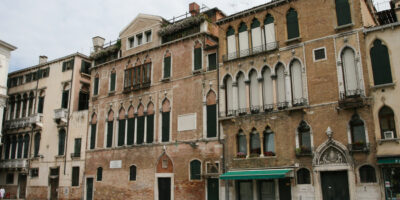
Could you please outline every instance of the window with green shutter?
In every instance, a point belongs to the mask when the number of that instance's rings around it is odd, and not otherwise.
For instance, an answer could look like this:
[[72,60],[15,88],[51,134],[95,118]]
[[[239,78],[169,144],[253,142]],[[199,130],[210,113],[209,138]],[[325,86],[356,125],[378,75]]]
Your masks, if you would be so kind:
[[201,162],[198,160],[194,160],[190,162],[190,179],[193,180],[200,180],[201,178]]
[[65,129],[61,129],[59,132],[59,140],[58,151],[58,155],[64,155],[65,143]]
[[212,53],[214,54],[209,54],[208,57],[208,70],[215,70],[217,67],[217,60],[216,53]]
[[94,95],[98,95],[99,83],[99,77],[96,77],[94,80],[94,92],[93,93]]
[[128,121],[127,138],[127,145],[133,145],[134,143],[134,138],[135,132],[134,134],[135,128],[135,118],[129,118]]
[[202,50],[199,46],[199,48],[195,48],[194,51],[194,70],[198,70],[202,69]]
[[167,56],[169,57],[165,57],[164,60],[164,78],[168,78],[170,77],[171,67],[171,56]]
[[116,74],[114,71],[112,74],[111,72],[110,83],[110,91],[115,91],[115,86],[116,78]]
[[352,23],[351,18],[350,6],[348,0],[337,0],[335,1],[336,9],[336,13],[338,26],[340,26]]
[[72,186],[79,186],[79,167],[72,167]]
[[286,15],[287,25],[288,39],[291,39],[299,37],[299,30],[298,19],[298,15],[296,11],[292,8],[290,8]]
[[39,97],[38,108],[38,113],[43,113],[44,99],[44,97]]
[[74,156],[76,157],[80,157],[81,149],[81,138],[75,138],[74,149]]
[[374,41],[373,46],[370,51],[370,54],[373,72],[374,82],[375,85],[379,85],[384,84],[391,83],[393,82],[392,78],[390,60],[388,52],[388,49],[386,45],[382,44],[382,41],[378,39]]
[[118,130],[118,146],[123,146],[125,141],[125,119],[121,119],[120,121],[119,119]]
[[97,124],[93,124],[91,125],[91,129],[90,144],[90,149],[95,149],[96,134]]
[[153,143],[154,137],[154,115],[148,115],[147,118],[147,128],[146,143]]
[[102,167],[98,167],[100,168],[97,168],[97,181],[102,181],[102,175],[103,171]]
[[169,135],[170,123],[170,112],[162,112],[162,142],[166,142],[170,141]]
[[113,121],[108,121],[107,124],[107,138],[106,147],[112,147],[113,131]]
[[208,138],[212,137],[216,137],[217,135],[217,120],[216,115],[217,117],[216,110],[216,104],[212,105],[207,105],[207,136]]
[[62,94],[62,103],[61,108],[68,108],[68,102],[69,94],[69,90],[64,90]]
[[81,65],[81,73],[90,74],[90,70],[91,64],[90,62],[85,62],[87,61],[82,60]]
[[145,117],[143,116],[139,116],[137,119],[137,138],[136,143],[138,144],[142,144],[144,141],[144,135],[145,119],[144,121]]
[[40,142],[41,138],[40,133],[36,133],[35,137],[34,138],[34,157],[38,157],[39,155]]

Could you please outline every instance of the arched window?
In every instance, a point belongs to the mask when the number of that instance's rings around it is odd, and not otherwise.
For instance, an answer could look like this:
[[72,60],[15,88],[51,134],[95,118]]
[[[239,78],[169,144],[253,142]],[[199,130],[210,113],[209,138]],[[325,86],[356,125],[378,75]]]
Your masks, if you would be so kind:
[[264,26],[265,40],[266,50],[271,50],[276,48],[277,47],[276,42],[275,32],[274,23],[274,19],[272,15],[268,14],[267,15],[264,21]]
[[144,142],[144,138],[145,120],[144,108],[143,104],[140,103],[137,109],[137,133],[136,144],[143,144]]
[[347,97],[355,96],[356,95],[360,95],[358,80],[359,80],[359,75],[357,69],[356,61],[355,56],[355,52],[350,48],[346,47],[342,52],[341,55],[342,63],[342,67],[344,75],[345,95]]
[[300,152],[303,154],[311,153],[312,150],[311,139],[310,127],[309,126],[304,120],[302,120],[299,125],[297,129],[298,133],[299,147]]
[[293,60],[295,61],[292,61],[290,66],[292,94],[292,102],[293,106],[299,106],[303,105],[304,101],[303,92],[302,70],[302,68],[300,62],[297,60]]
[[249,73],[250,85],[250,94],[251,108],[251,112],[254,113],[258,113],[260,104],[259,101],[260,100],[259,95],[259,85],[257,76],[257,72],[255,70],[251,70],[250,75]]
[[211,91],[207,94],[206,101],[206,106],[207,124],[207,138],[213,138],[217,136],[217,111],[216,100],[216,96],[215,92]]
[[336,7],[336,11],[337,19],[338,26],[340,26],[352,23],[351,21],[351,17],[350,6],[348,0],[336,0],[335,3]]
[[250,155],[253,156],[258,156],[262,153],[261,152],[260,138],[259,134],[255,128],[253,128],[251,133],[250,136]]
[[355,148],[360,150],[364,148],[366,144],[366,139],[364,122],[361,120],[359,115],[358,114],[354,114],[350,122],[351,136],[351,141],[353,146],[353,150]]
[[240,73],[237,75],[238,93],[236,94],[238,94],[239,112],[239,114],[244,113],[246,113],[246,106],[247,108],[246,99],[247,95],[246,88],[245,77],[243,73],[242,72],[238,72]]
[[163,78],[165,79],[170,78],[171,74],[171,53],[168,51],[167,51],[164,56],[163,67],[164,67],[163,74]]
[[239,35],[239,49],[240,57],[249,55],[249,43],[248,38],[247,25],[243,22],[241,22],[239,26],[239,31],[238,29]]
[[95,114],[92,115],[91,124],[91,129],[90,140],[90,144],[89,148],[91,149],[95,149],[96,139],[97,123],[97,115]]
[[26,114],[27,110],[27,104],[28,98],[27,94],[24,94],[23,97],[22,112],[22,117],[26,117],[27,115],[26,116],[27,112]]
[[233,109],[233,86],[232,77],[228,75],[226,75],[224,80],[225,96],[225,106],[226,116],[232,115]]
[[190,180],[200,180],[201,178],[201,162],[198,160],[192,160],[190,163]]
[[113,139],[113,133],[114,117],[114,113],[111,109],[108,114],[107,123],[107,132],[106,143],[106,147],[108,148],[112,147]]
[[252,53],[258,53],[263,51],[262,41],[262,37],[260,23],[257,18],[252,19],[251,28],[252,46]]
[[59,136],[58,151],[58,155],[64,155],[65,143],[65,139],[66,135],[65,133],[65,129],[60,129],[59,132]]
[[16,112],[15,117],[16,119],[20,118],[21,110],[21,102],[22,100],[20,95],[17,95],[16,102]]
[[299,30],[298,19],[298,15],[295,9],[291,8],[290,8],[287,13],[286,16],[287,25],[287,29],[288,39],[292,39],[300,37],[299,36]]
[[147,111],[146,122],[147,122],[146,127],[147,132],[146,133],[146,143],[153,143],[154,139],[154,104],[150,102],[147,107]]
[[41,137],[40,133],[36,133],[34,139],[34,157],[38,157],[39,156],[39,152],[40,144]]
[[121,108],[119,113],[118,120],[118,146],[123,146],[125,143],[125,126],[126,122],[125,115],[125,110],[122,108]]
[[269,111],[271,111],[273,108],[274,101],[273,90],[273,82],[271,76],[271,70],[268,68],[270,67],[265,67],[262,73],[263,81],[263,98],[264,110]]
[[20,135],[18,137],[18,142],[17,153],[17,157],[18,159],[22,158],[23,144],[23,137],[24,136]]
[[129,110],[128,111],[128,120],[127,137],[127,145],[132,145],[134,144],[135,130],[135,115],[134,117],[135,110],[133,106],[130,106]]
[[102,167],[98,167],[97,170],[97,181],[102,181],[103,168]]
[[137,169],[135,165],[131,165],[133,166],[130,166],[130,171],[129,180],[131,181],[135,181],[136,179],[136,173]]
[[162,107],[162,136],[161,141],[164,142],[169,142],[170,140],[170,113],[171,109],[169,100],[167,99],[166,98],[163,102]]
[[376,175],[374,167],[373,167],[369,165],[365,165],[359,168],[360,182],[363,183],[375,183],[376,181]]
[[397,138],[395,125],[394,114],[392,109],[387,106],[384,106],[380,109],[379,114],[379,120],[380,124],[381,134],[382,139],[390,139]]
[[17,138],[18,137],[14,136],[12,138],[11,145],[12,143],[11,152],[11,159],[15,159],[16,158],[17,142]]
[[246,136],[243,132],[243,130],[239,130],[237,137],[237,142],[238,148],[237,146],[238,150],[237,155],[239,157],[246,157],[247,153],[247,141]]
[[310,174],[309,170],[305,168],[302,168],[297,171],[297,184],[311,184],[310,175]]
[[227,58],[228,60],[233,59],[237,57],[236,50],[236,45],[235,30],[230,26],[226,34],[227,40]]
[[285,70],[284,66],[280,63],[279,63],[276,68],[276,77],[277,75],[276,82],[276,88],[277,98],[278,108],[281,109],[285,108],[287,106],[285,88]]
[[29,99],[29,105],[28,112],[28,116],[34,113],[32,112],[33,106],[34,96],[33,92],[30,92]]
[[267,126],[263,133],[264,135],[264,156],[275,156],[274,132],[273,132],[269,126]]
[[374,84],[377,85],[385,84],[393,82],[392,78],[390,60],[387,46],[383,44],[381,40],[377,39],[373,42],[373,46],[370,51],[370,54],[372,66],[374,80]]
[[114,68],[111,72],[110,77],[110,83],[109,90],[110,92],[114,92],[115,91],[116,81],[116,72]]
[[30,138],[29,134],[25,134],[24,139],[24,151],[23,156],[24,158],[28,158],[29,142]]

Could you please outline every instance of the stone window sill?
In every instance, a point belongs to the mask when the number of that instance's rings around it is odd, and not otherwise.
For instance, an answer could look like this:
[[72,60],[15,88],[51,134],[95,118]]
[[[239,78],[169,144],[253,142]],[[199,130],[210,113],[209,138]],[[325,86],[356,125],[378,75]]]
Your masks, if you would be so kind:
[[377,141],[379,145],[382,145],[384,143],[394,142],[400,144],[400,139],[398,138],[395,138],[391,139],[378,139]]
[[348,23],[350,24],[347,24],[335,27],[336,32],[337,31],[341,31],[340,30],[348,28],[354,26],[354,24],[352,23]]
[[286,44],[294,42],[298,42],[301,41],[301,37],[297,37],[295,38],[289,39],[285,41]]
[[386,83],[388,84],[384,84],[372,86],[371,87],[372,90],[377,90],[386,88],[390,88],[395,86],[395,83]]

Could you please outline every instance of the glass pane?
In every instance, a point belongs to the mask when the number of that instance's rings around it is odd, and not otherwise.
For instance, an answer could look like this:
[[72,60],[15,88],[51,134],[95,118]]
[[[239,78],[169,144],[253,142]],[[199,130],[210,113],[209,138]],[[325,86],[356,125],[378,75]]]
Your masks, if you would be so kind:
[[239,137],[239,152],[241,152],[247,154],[247,145],[246,136],[242,135],[240,136]]
[[359,125],[357,126],[353,126],[353,143],[361,142],[365,143],[366,142],[365,139],[365,129],[363,125]]

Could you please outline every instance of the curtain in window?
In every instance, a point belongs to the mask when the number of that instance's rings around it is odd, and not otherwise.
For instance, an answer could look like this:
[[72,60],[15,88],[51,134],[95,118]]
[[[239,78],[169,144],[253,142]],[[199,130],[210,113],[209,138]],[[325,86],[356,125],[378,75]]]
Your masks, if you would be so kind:
[[274,27],[274,17],[273,19],[272,15],[268,14],[265,19],[264,22],[264,26],[265,40],[266,48],[267,50],[271,50],[276,48],[276,47],[275,28]]
[[252,113],[254,111],[258,111],[260,103],[259,102],[259,85],[258,83],[257,72],[254,70],[250,72],[250,93],[251,109]]
[[344,75],[345,88],[345,92],[346,96],[350,96],[357,95],[358,93],[359,86],[358,85],[358,79],[359,79],[357,70],[355,57],[355,53],[352,49],[348,48],[345,48],[341,54],[342,58],[342,63]]
[[291,39],[299,37],[299,30],[298,19],[298,15],[296,11],[292,8],[290,9],[289,9],[286,16],[287,24],[288,39]]
[[376,40],[374,41],[373,46],[370,51],[370,54],[373,72],[374,80],[374,84],[377,85],[385,84],[393,82],[392,77],[391,71],[390,60],[387,46],[383,45],[381,40]]
[[249,44],[247,28],[246,24],[243,21],[240,25],[239,30],[239,45],[240,57],[249,55]]
[[284,107],[286,104],[285,84],[285,74],[284,70],[285,70],[283,65],[281,64],[280,63],[277,67],[276,72],[277,77],[276,82],[276,87],[277,97],[278,107]]
[[338,26],[349,24],[351,23],[351,17],[350,6],[348,0],[336,0],[335,3],[336,7],[336,11],[337,19]]
[[264,109],[268,110],[273,109],[274,98],[273,93],[273,85],[271,75],[271,70],[267,67],[265,67],[263,73],[263,95],[264,105]]
[[231,59],[236,58],[236,41],[235,32],[233,28],[231,27],[229,27],[227,33],[227,45],[228,55],[228,59]]
[[302,71],[300,61],[296,60],[292,62],[290,68],[291,72],[292,90],[292,98],[293,104],[294,106],[299,105],[301,105],[303,102],[303,92]]
[[263,50],[262,45],[262,35],[261,30],[260,23],[256,18],[254,19],[253,20],[251,26],[252,45],[252,49],[253,53],[257,53],[262,51]]
[[245,77],[243,73],[239,73],[239,74],[237,78],[238,90],[238,97],[239,109],[239,113],[243,113],[246,112],[246,107],[247,107],[246,103],[246,99],[247,95],[246,94],[246,90]]

